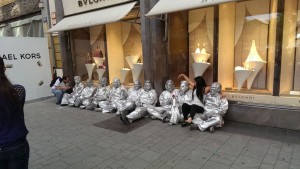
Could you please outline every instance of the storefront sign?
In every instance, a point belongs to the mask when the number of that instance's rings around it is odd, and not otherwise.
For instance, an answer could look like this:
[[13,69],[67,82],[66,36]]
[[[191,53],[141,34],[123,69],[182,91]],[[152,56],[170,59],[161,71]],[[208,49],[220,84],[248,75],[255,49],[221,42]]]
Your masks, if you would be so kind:
[[9,37],[0,37],[0,57],[3,58],[6,68],[6,75],[10,81],[14,84],[20,84],[24,86],[26,90],[26,100],[31,100],[51,96],[51,94],[49,85],[52,77],[49,57],[48,44],[47,38],[41,38]]
[[92,10],[105,7],[123,3],[133,1],[135,0],[62,0],[64,9],[64,12],[65,16]]
[[258,103],[265,104],[280,105],[291,106],[295,106],[300,107],[300,98],[298,97],[279,96],[264,95],[256,94],[248,94],[238,93],[224,92],[225,95],[228,100],[240,102]]

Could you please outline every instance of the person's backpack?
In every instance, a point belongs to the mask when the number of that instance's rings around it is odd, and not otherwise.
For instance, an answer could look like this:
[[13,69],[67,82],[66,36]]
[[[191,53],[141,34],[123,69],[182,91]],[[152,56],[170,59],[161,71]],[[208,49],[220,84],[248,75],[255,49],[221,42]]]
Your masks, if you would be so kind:
[[52,87],[55,83],[57,80],[57,79],[61,80],[59,81],[62,82],[62,78],[58,76],[55,78],[54,77],[50,84],[50,87]]

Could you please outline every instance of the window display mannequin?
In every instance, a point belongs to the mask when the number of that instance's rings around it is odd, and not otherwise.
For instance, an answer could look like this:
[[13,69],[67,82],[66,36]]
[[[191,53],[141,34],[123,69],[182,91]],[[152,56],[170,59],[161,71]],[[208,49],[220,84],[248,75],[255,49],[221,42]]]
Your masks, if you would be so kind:
[[86,86],[81,93],[81,95],[75,100],[75,104],[74,102],[75,107],[85,108],[90,102],[90,100],[91,100],[96,88],[97,87],[93,86],[93,82],[90,78],[89,80],[88,78]]
[[169,114],[170,109],[171,111],[172,102],[172,98],[174,97],[176,98],[179,92],[179,90],[177,89],[175,89],[174,84],[172,80],[168,80],[165,84],[165,88],[166,90],[161,93],[159,98],[159,102],[161,106],[159,107],[151,107],[147,110],[153,119],[164,119],[162,118],[168,115],[164,115],[165,113]]
[[127,90],[121,83],[119,78],[114,78],[113,81],[113,86],[110,93],[109,97],[107,101],[100,101],[98,104],[100,108],[94,109],[97,111],[101,111],[104,113],[112,112],[113,110],[117,110],[116,103],[125,100],[127,97]]
[[86,109],[91,110],[95,110],[93,109],[97,108],[97,106],[100,101],[106,101],[108,99],[110,92],[110,86],[107,86],[107,78],[104,77],[103,76],[99,82],[100,83],[96,90],[96,91],[90,102],[87,106]]
[[204,107],[205,111],[203,115],[198,115],[198,116],[194,118],[193,122],[194,124],[190,126],[190,130],[199,129],[202,131],[206,130],[208,127],[212,133],[214,131],[214,127],[221,127],[224,123],[223,118],[228,108],[228,102],[226,98],[221,95],[221,89],[222,87],[220,83],[216,82],[214,82],[211,86],[210,91],[207,95],[205,99],[205,105]]
[[144,86],[143,90],[141,92],[140,98],[136,103],[136,107],[134,111],[127,115],[125,114],[126,112],[123,114],[122,113],[121,119],[125,124],[129,124],[133,122],[133,121],[144,117],[148,114],[147,109],[147,108],[152,107],[154,107],[157,101],[157,96],[156,92],[153,88],[151,82],[148,80],[146,80]]
[[128,90],[128,96],[126,100],[118,102],[117,103],[116,105],[118,110],[117,113],[118,114],[128,114],[135,109],[136,105],[140,98],[140,95],[142,90],[142,86],[140,82],[139,81],[135,81],[134,84],[134,86]]
[[81,82],[81,77],[79,76],[74,76],[75,86],[73,88],[73,92],[71,94],[65,93],[63,96],[63,100],[62,98],[61,105],[63,106],[67,105],[72,106],[74,106],[75,99],[80,96],[81,93],[84,88],[84,84],[82,83]]

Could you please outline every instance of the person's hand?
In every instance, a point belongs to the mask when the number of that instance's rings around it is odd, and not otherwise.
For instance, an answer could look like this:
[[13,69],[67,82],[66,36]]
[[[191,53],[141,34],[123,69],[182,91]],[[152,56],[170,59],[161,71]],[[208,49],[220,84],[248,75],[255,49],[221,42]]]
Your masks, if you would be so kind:
[[179,79],[183,77],[184,79],[185,74],[180,74],[178,75],[178,79]]

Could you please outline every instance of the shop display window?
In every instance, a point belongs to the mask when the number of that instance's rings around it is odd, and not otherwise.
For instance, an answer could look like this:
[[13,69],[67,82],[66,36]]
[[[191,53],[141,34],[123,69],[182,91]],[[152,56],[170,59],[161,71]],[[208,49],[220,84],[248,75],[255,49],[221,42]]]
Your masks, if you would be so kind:
[[280,86],[280,95],[294,95],[299,97],[300,93],[300,49],[299,45],[300,43],[299,39],[300,31],[299,25],[300,15],[300,0],[291,0],[289,1],[285,1],[283,30],[282,53],[281,65]]
[[73,59],[75,60],[76,73],[84,79],[91,79],[98,81],[103,76],[108,78],[110,82],[116,77],[120,78],[120,79],[123,84],[131,84],[135,80],[143,81],[143,72],[142,74],[143,66],[141,36],[140,24],[124,22],[116,22],[114,23],[73,30],[71,38],[72,42]]

